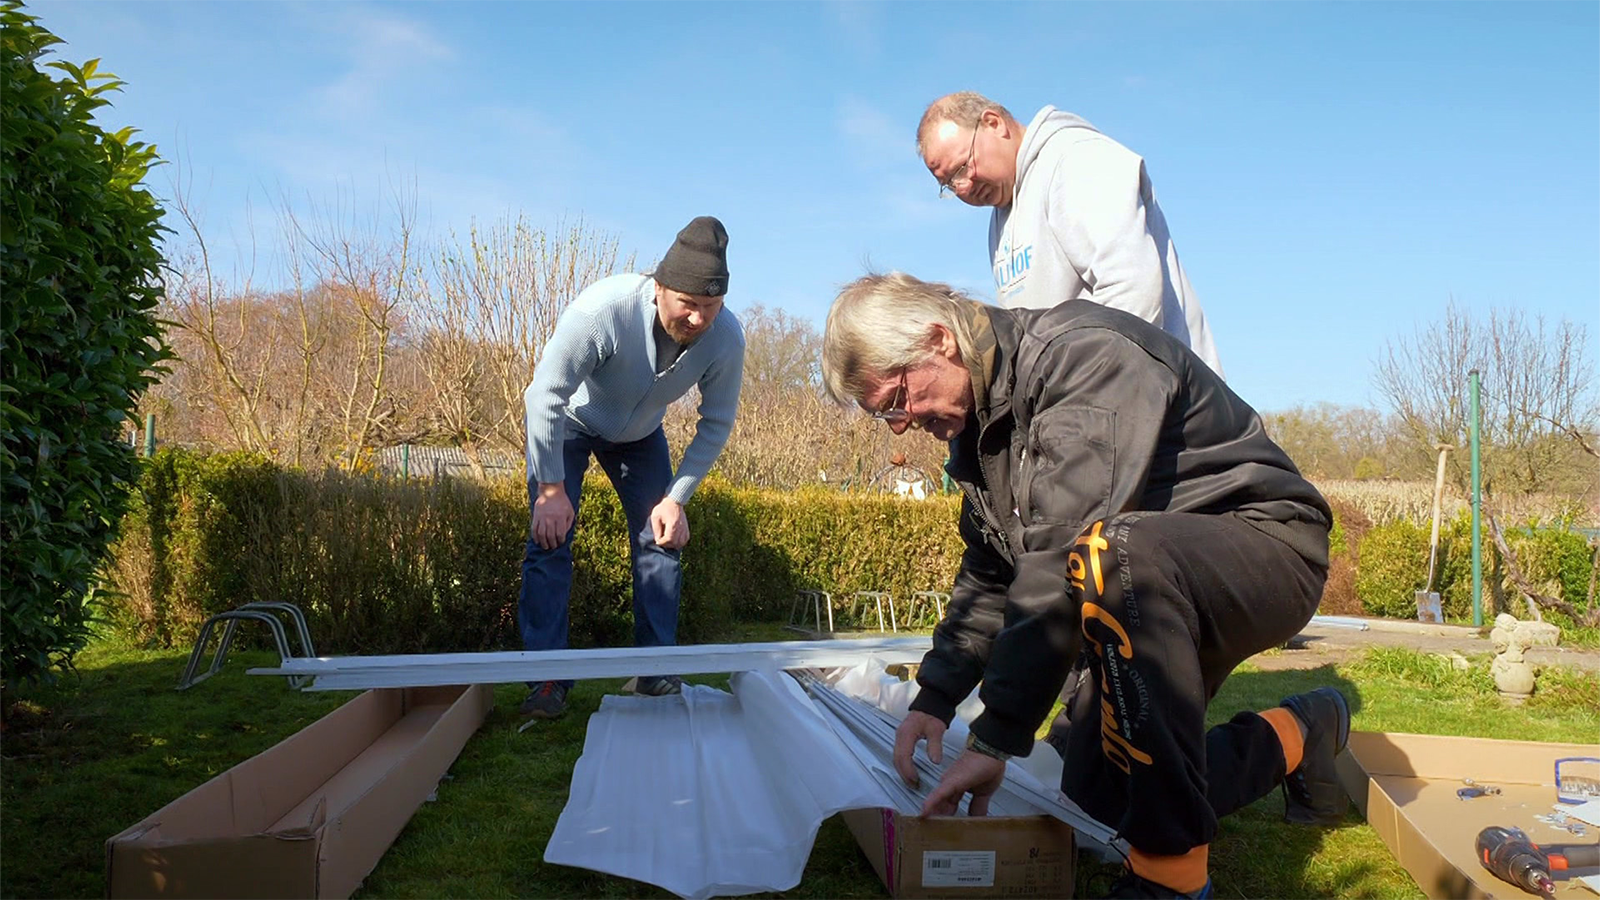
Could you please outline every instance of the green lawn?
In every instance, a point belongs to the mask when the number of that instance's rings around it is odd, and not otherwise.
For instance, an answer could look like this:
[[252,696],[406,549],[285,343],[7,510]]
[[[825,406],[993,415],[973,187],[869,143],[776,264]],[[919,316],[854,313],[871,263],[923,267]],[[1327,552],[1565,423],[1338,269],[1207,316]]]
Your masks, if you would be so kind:
[[[172,690],[186,654],[130,650],[100,643],[80,654],[77,673],[55,687],[7,691],[0,772],[0,897],[96,897],[104,894],[104,840],[192,787],[316,719],[350,695],[291,692],[281,681],[244,676],[246,666],[270,664],[276,656],[238,653],[222,674],[184,693]],[[466,747],[435,802],[424,805],[369,879],[359,897],[602,897],[669,896],[658,889],[617,878],[542,863],[542,851],[564,802],[589,715],[620,681],[580,684],[565,719],[517,733],[519,686],[498,687],[496,710]],[[1481,661],[1469,672],[1453,670],[1445,660],[1400,650],[1376,650],[1356,664],[1294,672],[1237,671],[1212,706],[1218,722],[1240,709],[1269,707],[1288,694],[1326,683],[1340,686],[1354,700],[1357,729],[1590,742],[1600,731],[1600,677],[1561,670],[1543,672],[1538,695],[1521,709],[1501,706]],[[1275,795],[1226,820],[1211,856],[1218,897],[1421,897],[1419,890],[1354,812],[1343,826],[1328,831],[1283,825],[1280,798]],[[802,883],[785,897],[882,897],[886,894],[841,822],[824,823]],[[1079,892],[1105,888],[1108,871],[1086,865]],[[772,639],[768,632],[740,639]]]

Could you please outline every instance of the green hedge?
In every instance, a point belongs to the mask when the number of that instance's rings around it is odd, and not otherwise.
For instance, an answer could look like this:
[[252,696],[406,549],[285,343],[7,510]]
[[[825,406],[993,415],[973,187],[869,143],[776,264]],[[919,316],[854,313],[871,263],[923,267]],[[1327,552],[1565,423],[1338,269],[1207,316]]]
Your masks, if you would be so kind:
[[[431,652],[517,648],[516,608],[529,507],[521,481],[411,480],[285,469],[258,457],[239,454],[204,455],[168,450],[147,461],[108,576],[115,598],[109,616],[120,630],[151,646],[190,645],[206,616],[252,601],[289,600],[306,611],[320,653]],[[960,498],[940,497],[921,502],[821,489],[787,492],[732,487],[712,478],[688,506],[693,539],[687,549],[679,634],[685,642],[716,640],[732,622],[785,620],[797,588],[818,588],[835,594],[838,628],[876,628],[876,611],[866,604],[852,616],[846,601],[855,590],[887,590],[904,606],[915,590],[948,591],[962,552],[955,524]],[[576,569],[570,617],[574,647],[624,645],[632,642],[631,581],[624,518],[614,490],[597,474],[586,485],[574,553]],[[1328,592],[1353,593],[1365,614],[1415,618],[1414,594],[1426,581],[1428,529],[1406,522],[1370,527],[1338,528]],[[1565,532],[1514,530],[1508,535],[1531,579],[1580,604],[1588,587],[1589,549],[1581,536]],[[1442,529],[1436,586],[1451,621],[1470,619],[1470,527],[1465,516]],[[1498,553],[1485,546],[1486,615],[1507,605]]]
[[[334,472],[306,473],[243,454],[203,455],[167,449],[148,461],[107,577],[114,599],[108,616],[118,630],[147,645],[167,647],[191,644],[206,616],[252,601],[292,601],[306,613],[319,653],[431,652],[517,648],[516,609],[522,556],[529,515],[525,488],[519,481],[399,480]],[[918,589],[948,590],[962,549],[954,524],[959,501],[946,497],[921,503],[823,490],[789,493],[733,488],[712,480],[701,487],[688,509],[693,537],[687,549],[679,634],[683,641],[714,640],[731,621],[771,621],[786,618],[796,588],[815,587],[843,595],[856,590],[887,590],[902,600]],[[570,608],[573,646],[618,645],[632,642],[631,573],[621,504],[602,476],[587,481],[574,550],[576,571]]]
[[[1365,613],[1372,615],[1412,619],[1416,614],[1414,596],[1427,582],[1429,526],[1405,520],[1372,527],[1360,538],[1355,589]],[[1586,601],[1593,552],[1583,535],[1557,529],[1508,529],[1504,535],[1524,573],[1540,591],[1563,598],[1581,608]],[[1442,525],[1433,590],[1440,592],[1444,614],[1449,621],[1470,621],[1472,616],[1471,543],[1470,515],[1463,515]],[[1497,611],[1508,611],[1524,617],[1526,606],[1509,580],[1504,563],[1485,526],[1481,537],[1485,619],[1491,619]]]

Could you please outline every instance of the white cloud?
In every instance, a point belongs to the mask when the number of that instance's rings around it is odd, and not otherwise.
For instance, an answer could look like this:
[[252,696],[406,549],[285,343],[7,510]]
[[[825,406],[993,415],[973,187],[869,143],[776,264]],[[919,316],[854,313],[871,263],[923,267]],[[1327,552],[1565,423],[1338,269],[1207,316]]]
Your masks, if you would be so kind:
[[431,63],[450,60],[456,56],[454,49],[437,39],[422,22],[387,13],[358,8],[342,8],[339,15],[328,17],[318,12],[319,22],[328,37],[341,43],[347,67],[337,79],[313,92],[315,109],[330,118],[366,118],[378,111],[386,99],[399,96],[400,92],[386,90],[402,80],[414,80]]
[[898,168],[908,163],[915,164],[914,138],[915,120],[908,123],[900,122],[856,96],[847,95],[841,100],[836,122],[836,126],[851,155],[863,169]]
[[878,6],[861,0],[834,0],[823,5],[828,13],[827,18],[836,28],[840,40],[854,50],[858,56],[870,60],[880,55],[882,44],[880,37],[883,15]]
[[[853,160],[856,171],[853,176],[871,184],[872,199],[861,208],[868,210],[876,227],[893,230],[919,229],[934,221],[948,221],[958,215],[963,207],[958,203],[938,198],[936,185],[916,155],[914,141],[916,114],[911,114],[903,122],[856,96],[846,96],[840,102],[835,124],[846,158]],[[853,218],[859,216],[860,209],[851,213]]]

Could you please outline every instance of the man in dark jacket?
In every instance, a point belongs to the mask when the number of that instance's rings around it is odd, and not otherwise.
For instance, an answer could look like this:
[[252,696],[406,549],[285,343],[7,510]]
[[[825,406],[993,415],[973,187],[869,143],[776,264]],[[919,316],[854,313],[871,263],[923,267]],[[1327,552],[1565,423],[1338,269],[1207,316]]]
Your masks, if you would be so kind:
[[1113,887],[1113,896],[1209,896],[1206,854],[1220,817],[1285,785],[1290,819],[1328,824],[1342,818],[1346,805],[1332,763],[1349,733],[1349,711],[1342,696],[1328,687],[1289,698],[1272,711],[1242,713],[1207,733],[1204,708],[1236,664],[1295,635],[1315,612],[1326,572],[1331,514],[1325,501],[1265,433],[1259,416],[1184,345],[1135,316],[1085,301],[1070,301],[1048,310],[988,308],[946,287],[899,274],[865,277],[844,288],[829,313],[823,342],[823,382],[836,401],[857,403],[897,433],[917,427],[950,444],[949,473],[964,492],[959,528],[966,546],[949,605],[918,673],[919,693],[896,737],[895,766],[915,786],[912,752],[923,739],[934,762],[955,707],[980,683],[984,711],[972,724],[969,742],[927,799],[923,814],[953,814],[967,793],[971,815],[984,814],[1011,755],[1026,755],[1081,648],[1092,684],[1074,695],[1061,789],[1087,812],[1117,830],[1130,846],[1129,873]]

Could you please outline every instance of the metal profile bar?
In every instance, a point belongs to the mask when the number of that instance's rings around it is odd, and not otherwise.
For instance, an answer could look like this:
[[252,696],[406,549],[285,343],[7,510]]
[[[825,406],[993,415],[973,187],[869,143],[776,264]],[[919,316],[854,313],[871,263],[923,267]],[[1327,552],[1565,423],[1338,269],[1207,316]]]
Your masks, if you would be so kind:
[[720,673],[765,669],[815,668],[854,665],[874,656],[887,664],[919,661],[931,646],[931,637],[858,639],[581,650],[529,651],[283,659],[278,667],[250,669],[250,674],[315,677],[308,690],[334,690],[465,684],[493,684],[526,681]]
[[[845,694],[815,678],[801,678],[808,693],[871,748],[877,763],[882,763],[892,752],[898,721],[882,709]],[[1016,762],[1007,762],[1008,774],[996,798],[1008,807],[1007,799],[1025,803],[1074,827],[1080,837],[1099,848],[1107,848],[1117,840],[1113,830],[1089,816],[1048,785],[1042,793],[1028,783],[1009,776]],[[921,749],[912,757],[921,777],[922,787],[915,792],[905,792],[916,798],[914,806],[919,807],[926,795],[940,779],[944,768],[953,763],[964,749],[947,731],[943,744],[945,764],[935,766]],[[896,787],[904,788],[896,777]]]

